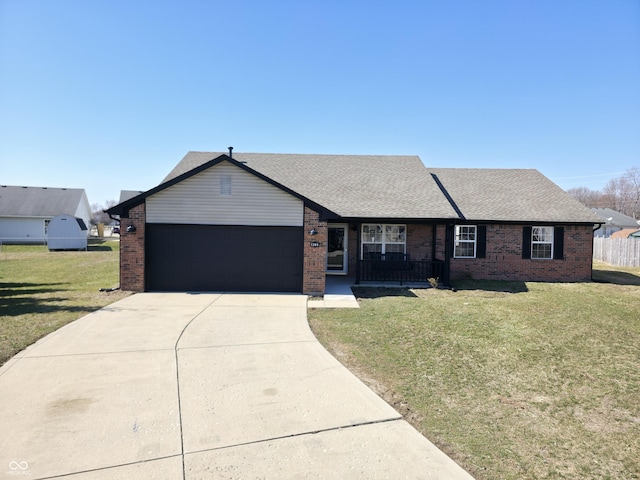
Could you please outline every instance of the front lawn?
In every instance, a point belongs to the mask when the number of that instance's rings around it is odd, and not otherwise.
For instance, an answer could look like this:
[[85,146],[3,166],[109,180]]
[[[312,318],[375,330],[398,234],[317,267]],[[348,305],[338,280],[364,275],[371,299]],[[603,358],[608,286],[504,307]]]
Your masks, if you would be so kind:
[[104,242],[92,242],[87,251],[71,251],[49,252],[45,246],[3,245],[0,250],[0,366],[12,356],[45,335],[86,314],[124,297],[126,292],[99,292],[100,288],[118,287],[118,263],[119,241]]
[[640,269],[621,269],[597,264],[594,277],[598,282],[569,284],[521,283],[470,281],[456,284],[457,291],[434,289],[414,290],[358,289],[360,310],[309,310],[309,321],[316,335],[331,352],[404,415],[407,420],[478,479],[566,478],[577,479],[640,479]]

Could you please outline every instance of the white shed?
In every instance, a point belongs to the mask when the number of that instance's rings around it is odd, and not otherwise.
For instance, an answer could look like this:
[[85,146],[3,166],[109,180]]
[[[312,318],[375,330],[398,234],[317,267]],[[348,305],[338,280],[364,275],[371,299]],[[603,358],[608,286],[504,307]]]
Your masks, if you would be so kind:
[[0,243],[12,243],[16,244],[27,243],[44,244],[47,239],[48,226],[52,218],[58,215],[65,214],[82,219],[85,225],[89,225],[91,218],[91,209],[84,189],[72,188],[35,187],[0,185]]
[[48,225],[47,238],[47,242],[49,250],[74,250],[87,249],[88,237],[88,229],[83,219],[64,214],[53,217]]

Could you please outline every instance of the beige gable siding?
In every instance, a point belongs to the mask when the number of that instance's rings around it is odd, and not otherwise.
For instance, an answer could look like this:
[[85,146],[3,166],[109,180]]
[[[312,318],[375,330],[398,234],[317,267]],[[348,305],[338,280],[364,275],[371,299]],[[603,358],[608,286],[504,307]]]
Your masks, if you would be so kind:
[[[304,205],[302,201],[265,181],[227,162],[223,162],[148,197],[146,201],[148,223],[199,224],[269,226],[303,226]],[[221,184],[227,193],[230,185],[231,195],[221,193]]]

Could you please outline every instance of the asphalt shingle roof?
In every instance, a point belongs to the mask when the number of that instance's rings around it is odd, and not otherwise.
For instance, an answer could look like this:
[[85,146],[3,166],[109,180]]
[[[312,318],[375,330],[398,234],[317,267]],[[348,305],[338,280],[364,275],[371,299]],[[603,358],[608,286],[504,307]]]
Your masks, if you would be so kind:
[[137,196],[143,193],[142,191],[122,190],[120,192],[119,203],[121,203]]
[[601,220],[609,225],[632,228],[638,226],[638,221],[631,217],[623,214],[612,209],[608,208],[593,208],[591,209]]
[[[314,202],[346,218],[404,218],[408,219],[457,218],[457,214],[427,170],[418,156],[335,155],[238,153],[234,152],[233,159],[285,186]],[[189,152],[164,180],[168,181],[224,154],[213,152]]]
[[599,223],[600,219],[588,209],[535,169],[479,169],[433,168],[428,170],[437,176],[451,196],[466,219],[473,221],[502,221],[576,223]]
[[[327,155],[244,153],[234,152],[233,159],[310,200],[345,218],[406,219],[464,219],[468,221],[491,222],[582,223],[593,224],[601,222],[600,218],[536,170],[530,169],[484,169],[426,168],[418,156]],[[227,153],[225,152],[189,152],[162,182],[168,182]]]
[[45,217],[52,217],[61,214],[75,215],[84,193],[84,189],[66,188],[34,187],[10,186],[1,185],[0,188],[0,216]]

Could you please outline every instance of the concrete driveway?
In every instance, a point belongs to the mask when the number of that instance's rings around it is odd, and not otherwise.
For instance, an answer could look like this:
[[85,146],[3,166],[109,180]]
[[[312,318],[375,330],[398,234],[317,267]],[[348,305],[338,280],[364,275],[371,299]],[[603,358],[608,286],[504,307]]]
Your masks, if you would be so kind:
[[54,332],[8,361],[0,370],[0,478],[131,479],[293,479],[312,478],[341,479],[410,478],[471,479],[469,475],[410,426],[392,409],[323,349],[307,326],[305,295],[148,293],[134,295],[86,316]]

